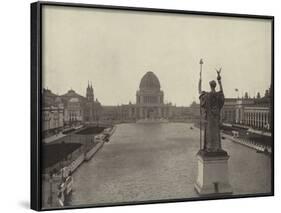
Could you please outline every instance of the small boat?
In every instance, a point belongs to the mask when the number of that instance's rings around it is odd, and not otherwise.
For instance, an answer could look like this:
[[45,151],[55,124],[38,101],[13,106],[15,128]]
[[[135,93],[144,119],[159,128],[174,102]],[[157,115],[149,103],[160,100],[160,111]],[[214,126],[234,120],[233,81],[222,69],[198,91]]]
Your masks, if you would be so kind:
[[109,142],[110,136],[109,135],[105,135],[104,140],[105,142]]
[[258,150],[255,152],[260,153],[261,153],[265,154],[270,155],[270,153],[266,147],[264,150]]
[[63,178],[63,180],[58,186],[58,191],[57,195],[58,199],[58,202],[60,206],[64,206],[65,204],[65,202],[68,197],[72,193],[73,179],[71,175],[67,176],[69,177]]
[[94,137],[94,141],[99,143],[104,141],[105,137],[105,135],[103,134],[99,134]]
[[65,190],[66,194],[67,195],[68,195],[72,193],[73,180],[72,176],[68,176],[65,181],[66,187],[66,192]]

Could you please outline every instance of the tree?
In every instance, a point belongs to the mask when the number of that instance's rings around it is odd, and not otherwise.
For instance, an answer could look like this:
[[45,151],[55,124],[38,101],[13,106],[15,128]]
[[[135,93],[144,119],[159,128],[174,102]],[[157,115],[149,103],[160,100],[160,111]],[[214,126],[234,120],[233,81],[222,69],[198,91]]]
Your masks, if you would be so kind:
[[260,92],[258,92],[257,95],[257,99],[260,99],[261,97]]
[[248,92],[245,92],[244,98],[247,99],[249,98]]
[[270,85],[269,92],[270,97],[272,97],[272,85]]
[[266,90],[265,93],[264,97],[269,97],[269,90]]

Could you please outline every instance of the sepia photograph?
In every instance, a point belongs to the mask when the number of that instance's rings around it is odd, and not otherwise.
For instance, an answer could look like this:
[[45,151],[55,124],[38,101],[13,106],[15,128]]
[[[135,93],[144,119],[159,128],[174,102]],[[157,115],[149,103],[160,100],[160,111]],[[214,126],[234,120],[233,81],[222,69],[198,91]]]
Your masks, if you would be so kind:
[[227,15],[212,13],[140,9],[53,4],[41,4],[41,83],[40,94],[41,98],[40,143],[40,171],[41,207],[46,210],[72,207],[117,205],[261,196],[273,196],[273,157],[274,153],[273,130],[273,17],[265,16]]

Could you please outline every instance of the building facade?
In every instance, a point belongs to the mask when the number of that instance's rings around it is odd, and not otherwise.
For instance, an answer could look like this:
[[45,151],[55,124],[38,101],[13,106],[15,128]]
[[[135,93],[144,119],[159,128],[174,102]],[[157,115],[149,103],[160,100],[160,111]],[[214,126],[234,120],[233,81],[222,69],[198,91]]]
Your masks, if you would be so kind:
[[268,131],[271,127],[271,112],[269,108],[270,107],[256,106],[249,106],[244,108],[244,118],[243,123],[246,125],[251,126],[255,128],[262,129],[268,129]]
[[270,89],[266,92],[264,97],[250,98],[246,97],[238,99],[230,98],[225,99],[225,103],[223,108],[221,117],[223,123],[236,124],[247,126],[257,129],[270,130],[272,125],[271,120],[271,94]]
[[139,88],[136,93],[136,103],[134,104],[130,103],[126,105],[122,105],[121,114],[123,115],[121,116],[123,120],[136,120],[149,119],[153,120],[158,119],[168,119],[172,118],[173,114],[173,107],[171,103],[164,103],[164,93],[161,89],[160,81],[157,77],[153,72],[149,71],[142,78],[140,82]]
[[43,89],[42,95],[43,99],[42,104],[42,128],[44,135],[47,134],[53,134],[57,132],[64,127],[64,105],[61,99],[61,98],[54,94],[49,90],[47,89]]
[[77,97],[71,97],[66,103],[66,105],[64,113],[64,123],[67,124],[78,124],[83,122],[84,113],[83,110],[83,102]]
[[101,105],[98,100],[94,100],[94,93],[92,85],[91,86],[88,82],[88,85],[86,89],[86,95],[85,97],[75,92],[74,90],[70,89],[68,92],[61,96],[65,105],[64,118],[65,125],[70,125],[88,122],[95,122],[99,119],[102,108]]
[[106,122],[135,122],[141,120],[156,120],[160,119],[178,122],[195,122],[200,119],[200,111],[199,104],[194,102],[189,106],[176,106],[169,103],[164,103],[164,91],[161,90],[160,82],[158,78],[153,72],[149,71],[142,78],[139,85],[139,88],[136,92],[136,102],[134,103],[129,102],[128,104],[124,104],[116,106],[103,106],[102,120]]
[[60,131],[64,126],[68,126],[77,125],[83,123],[91,122],[95,122],[99,119],[101,115],[102,109],[101,105],[98,100],[94,100],[94,93],[92,85],[88,84],[86,91],[86,96],[82,96],[71,89],[66,93],[62,95],[57,95],[53,93],[48,89],[43,89],[42,96],[43,100],[42,113],[43,131],[44,133]]

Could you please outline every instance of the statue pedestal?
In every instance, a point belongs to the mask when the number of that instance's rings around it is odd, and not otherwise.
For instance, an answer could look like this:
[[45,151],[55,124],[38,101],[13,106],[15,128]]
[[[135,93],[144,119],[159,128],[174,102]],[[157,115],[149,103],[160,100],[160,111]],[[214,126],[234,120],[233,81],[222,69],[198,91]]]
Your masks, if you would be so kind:
[[195,184],[195,188],[199,195],[205,195],[232,194],[232,188],[229,182],[228,173],[228,162],[229,156],[226,151],[212,152],[208,152],[201,150],[197,153],[198,163],[198,174],[197,179]]

